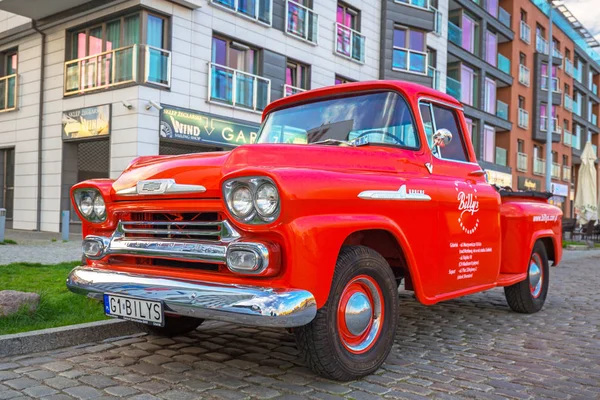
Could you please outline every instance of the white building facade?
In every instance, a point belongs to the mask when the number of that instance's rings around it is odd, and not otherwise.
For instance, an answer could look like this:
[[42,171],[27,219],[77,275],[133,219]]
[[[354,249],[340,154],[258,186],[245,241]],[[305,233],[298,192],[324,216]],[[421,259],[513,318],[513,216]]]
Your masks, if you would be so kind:
[[[447,3],[421,0],[363,2],[358,0],[335,1],[243,0],[116,0],[103,2],[77,0],[20,2],[15,0],[0,0],[0,134],[0,208],[6,208],[11,228],[59,232],[63,210],[71,210],[69,188],[85,178],[116,178],[133,159],[140,156],[222,150],[254,140],[263,108],[272,100],[300,91],[352,81],[383,79],[406,79],[445,89]],[[402,31],[408,36],[405,47],[397,43]],[[76,216],[71,211],[71,222],[77,226]]]

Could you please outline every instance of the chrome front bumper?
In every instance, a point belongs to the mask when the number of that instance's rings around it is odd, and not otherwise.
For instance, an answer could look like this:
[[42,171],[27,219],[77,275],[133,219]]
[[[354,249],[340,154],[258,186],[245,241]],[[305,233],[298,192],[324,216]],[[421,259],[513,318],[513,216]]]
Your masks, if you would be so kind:
[[88,266],[80,266],[71,271],[67,280],[67,286],[71,291],[102,301],[104,293],[120,294],[145,299],[163,301],[166,313],[258,326],[273,327],[297,327],[310,323],[316,315],[317,310],[315,298],[310,292],[298,289],[279,289],[250,286],[219,284],[208,282],[183,280],[125,273],[95,268]]

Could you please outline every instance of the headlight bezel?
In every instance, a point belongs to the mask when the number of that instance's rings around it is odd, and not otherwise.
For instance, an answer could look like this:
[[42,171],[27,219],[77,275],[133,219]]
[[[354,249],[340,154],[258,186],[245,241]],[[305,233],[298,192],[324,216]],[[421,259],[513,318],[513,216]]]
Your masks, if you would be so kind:
[[[91,188],[87,188],[78,188],[73,191],[73,196],[75,205],[80,214],[86,221],[94,223],[100,223],[106,221],[107,215],[106,202],[99,189]],[[91,199],[91,213],[84,213],[81,206],[82,200],[88,197]],[[104,210],[103,214],[99,215],[96,212],[96,199],[100,197],[104,205]]]
[[[254,225],[267,224],[273,222],[278,219],[281,211],[281,198],[279,188],[271,178],[264,176],[249,176],[247,177],[239,177],[230,179],[224,182],[222,186],[223,195],[226,206],[229,212],[237,221],[248,224]],[[270,184],[275,188],[277,195],[277,205],[271,214],[266,214],[259,211],[256,202],[257,190],[266,184]],[[243,216],[235,212],[232,201],[233,193],[240,188],[245,188],[249,189],[252,196],[252,206],[249,213]]]

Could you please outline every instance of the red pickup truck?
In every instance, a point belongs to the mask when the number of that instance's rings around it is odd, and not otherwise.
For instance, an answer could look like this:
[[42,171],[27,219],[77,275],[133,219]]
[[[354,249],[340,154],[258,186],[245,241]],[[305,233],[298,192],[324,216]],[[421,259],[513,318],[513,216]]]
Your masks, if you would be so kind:
[[354,379],[376,371],[389,354],[399,322],[399,286],[414,291],[416,299],[426,305],[502,286],[510,309],[531,314],[543,308],[549,285],[549,260],[556,266],[561,258],[561,210],[548,204],[545,193],[505,191],[486,183],[485,173],[477,163],[460,103],[444,93],[406,82],[380,81],[348,84],[314,90],[275,101],[266,108],[256,144],[242,146],[227,152],[136,158],[116,180],[88,180],[72,187],[72,200],[83,223],[83,265],[74,269],[66,281],[70,290],[102,301],[107,315],[144,323],[154,332],[171,336],[191,331],[205,319],[291,329],[308,365],[317,373],[338,380]]

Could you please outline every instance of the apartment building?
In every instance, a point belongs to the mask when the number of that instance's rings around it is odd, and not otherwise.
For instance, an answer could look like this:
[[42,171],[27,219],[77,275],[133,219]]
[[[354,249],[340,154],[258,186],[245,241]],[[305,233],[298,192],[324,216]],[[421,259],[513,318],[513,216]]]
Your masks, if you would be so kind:
[[69,187],[83,179],[115,177],[137,156],[197,152],[226,149],[255,140],[261,112],[269,101],[304,90],[352,81],[379,79],[405,79],[446,90],[446,35],[448,16],[448,0],[317,1],[303,0],[68,0],[29,3],[17,0],[0,1],[0,190],[0,207],[7,208],[9,226],[19,229],[60,231],[62,212],[69,211],[74,230],[78,226],[68,198]]

